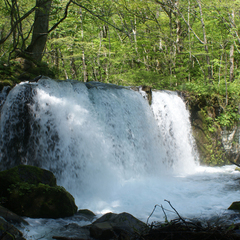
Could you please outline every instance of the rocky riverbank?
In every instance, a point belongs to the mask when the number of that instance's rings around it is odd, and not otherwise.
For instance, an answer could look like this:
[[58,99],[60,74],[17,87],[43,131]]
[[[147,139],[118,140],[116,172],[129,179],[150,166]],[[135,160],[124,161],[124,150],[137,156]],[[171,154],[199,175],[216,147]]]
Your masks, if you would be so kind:
[[[0,220],[0,240],[16,239],[19,240],[29,239],[29,237],[24,235],[20,230],[28,227],[28,222],[21,217],[53,219],[59,218],[64,219],[71,217],[74,221],[67,221],[59,228],[45,236],[46,239],[72,240],[91,239],[101,239],[105,240],[112,239],[126,240],[133,239],[143,239],[147,240],[164,239],[202,239],[240,239],[240,224],[232,224],[226,223],[226,219],[218,219],[218,221],[206,222],[198,220],[189,220],[185,219],[179,215],[176,209],[168,202],[179,218],[161,223],[145,223],[139,220],[130,214],[125,212],[118,214],[112,213],[108,213],[98,218],[94,213],[89,210],[77,210],[73,197],[63,188],[56,185],[56,178],[51,172],[43,169],[31,166],[20,165],[8,170],[0,172],[0,189],[1,193]],[[233,215],[239,215],[239,203],[233,203],[229,209],[238,210],[237,212],[233,211]],[[84,226],[83,222],[87,223]]]

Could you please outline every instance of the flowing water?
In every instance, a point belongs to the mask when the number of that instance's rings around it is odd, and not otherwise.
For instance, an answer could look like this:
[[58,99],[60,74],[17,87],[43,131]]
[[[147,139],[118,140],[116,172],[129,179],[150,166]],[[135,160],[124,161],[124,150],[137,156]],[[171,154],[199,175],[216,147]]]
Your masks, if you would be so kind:
[[[176,93],[167,91],[154,91],[151,108],[140,93],[127,88],[97,83],[85,83],[74,81],[54,81],[44,77],[37,83],[22,83],[16,86],[2,103],[1,110],[0,167],[4,169],[21,163],[39,166],[51,170],[57,177],[58,184],[63,186],[74,196],[78,209],[88,209],[100,215],[110,211],[115,212],[128,212],[145,222],[156,204],[161,205],[165,210],[169,220],[178,216],[165,200],[170,202],[182,217],[208,218],[233,213],[226,210],[233,201],[239,200],[239,172],[234,171],[234,166],[215,167],[213,168],[200,166],[198,156],[191,133],[191,126],[189,120],[189,114],[183,101]],[[156,221],[163,221],[165,216],[162,210],[159,206],[150,217],[149,222]],[[41,224],[42,220],[29,220],[32,224],[32,236]],[[52,225],[57,224],[57,221],[48,220]],[[18,143],[18,150],[12,147]]]

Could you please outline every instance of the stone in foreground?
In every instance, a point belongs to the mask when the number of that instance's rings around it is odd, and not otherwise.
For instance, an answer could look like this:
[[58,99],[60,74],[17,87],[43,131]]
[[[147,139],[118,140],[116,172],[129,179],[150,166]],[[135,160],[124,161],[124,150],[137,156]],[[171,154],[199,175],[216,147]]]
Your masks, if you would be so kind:
[[55,218],[66,217],[71,216],[75,214],[77,210],[73,196],[69,193],[62,187],[56,185],[56,179],[54,175],[49,171],[37,167],[22,165],[0,172],[0,181],[1,201],[3,206],[15,213],[21,216],[25,216],[33,218]]
[[240,201],[236,201],[235,203],[234,201],[228,209],[231,210],[236,210],[240,211]]
[[90,236],[96,239],[105,239],[103,240],[112,239],[122,239],[127,240],[132,239],[136,239],[136,235],[138,237],[142,234],[147,232],[148,230],[148,226],[130,214],[125,212],[119,214],[109,213],[105,214],[90,225],[88,225],[88,227],[90,231]]

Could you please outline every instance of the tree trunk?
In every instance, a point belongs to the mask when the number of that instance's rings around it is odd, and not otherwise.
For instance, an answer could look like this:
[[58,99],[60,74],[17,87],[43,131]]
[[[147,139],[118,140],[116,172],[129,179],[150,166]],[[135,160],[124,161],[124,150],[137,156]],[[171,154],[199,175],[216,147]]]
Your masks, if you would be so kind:
[[[191,31],[189,27],[190,25],[190,6],[191,8],[190,4],[190,0],[188,0],[188,21],[187,19],[188,23],[188,33],[189,49],[189,71],[190,69],[192,64],[192,60],[191,45]],[[188,71],[188,80],[190,83],[191,79],[191,73],[192,72]]]
[[[230,48],[230,69],[229,80],[231,83],[234,79],[234,43],[233,43]],[[234,28],[235,26],[235,13],[233,9],[232,12],[232,16],[231,27]]]
[[231,83],[234,79],[234,44],[232,44],[230,50],[230,71],[229,80]]
[[[84,44],[82,46],[82,64],[83,80],[85,82],[89,81],[88,80],[87,65],[85,59],[85,53]],[[83,21],[83,16],[82,9],[80,6],[80,11],[81,27],[82,43],[84,43],[84,34]]]
[[42,60],[43,54],[47,40],[49,23],[49,16],[51,5],[52,0],[36,0],[36,4],[38,7],[35,13],[34,27],[33,28],[32,38],[31,42],[26,51],[34,61],[40,62]]

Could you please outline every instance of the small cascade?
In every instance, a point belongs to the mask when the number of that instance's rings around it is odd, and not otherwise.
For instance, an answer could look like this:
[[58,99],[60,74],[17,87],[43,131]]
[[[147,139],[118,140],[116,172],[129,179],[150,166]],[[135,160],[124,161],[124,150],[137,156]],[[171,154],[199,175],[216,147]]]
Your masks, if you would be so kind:
[[153,91],[153,99],[151,107],[152,109],[159,128],[161,137],[163,140],[164,144],[167,154],[167,159],[168,165],[172,167],[173,170],[180,171],[178,170],[184,171],[184,175],[187,172],[192,173],[198,164],[198,154],[196,150],[194,139],[193,139],[189,113],[184,102],[178,95],[176,92],[168,91]]

